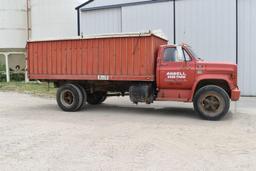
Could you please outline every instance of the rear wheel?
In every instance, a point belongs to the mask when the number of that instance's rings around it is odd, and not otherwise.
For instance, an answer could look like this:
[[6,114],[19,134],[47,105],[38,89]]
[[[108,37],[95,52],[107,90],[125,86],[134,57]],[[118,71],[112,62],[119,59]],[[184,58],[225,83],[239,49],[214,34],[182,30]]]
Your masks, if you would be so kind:
[[83,98],[82,99],[82,103],[80,107],[79,106],[79,110],[81,110],[85,108],[87,103],[87,94],[84,87],[78,84],[75,85],[80,89],[80,90],[82,94]]
[[97,105],[101,104],[105,101],[107,97],[106,92],[95,92],[92,94],[88,94],[87,101],[89,104],[93,105]]
[[198,90],[194,98],[193,102],[195,111],[204,119],[211,120],[218,120],[225,116],[229,110],[230,106],[230,99],[228,95],[225,90],[220,87],[212,85],[207,86],[203,87],[202,88]]
[[83,96],[81,91],[76,85],[72,84],[65,84],[58,89],[56,97],[58,105],[63,111],[72,112],[79,110],[80,106],[81,107],[83,100]]

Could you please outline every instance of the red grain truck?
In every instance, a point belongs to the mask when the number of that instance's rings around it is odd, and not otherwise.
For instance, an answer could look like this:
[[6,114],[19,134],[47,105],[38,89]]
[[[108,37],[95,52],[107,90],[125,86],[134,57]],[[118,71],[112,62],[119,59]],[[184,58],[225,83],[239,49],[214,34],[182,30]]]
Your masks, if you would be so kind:
[[149,32],[150,33],[105,35],[94,37],[90,37],[74,39],[29,41],[27,45],[28,65],[28,75],[30,80],[38,80],[42,81],[53,82],[58,89],[56,97],[58,105],[62,110],[70,112],[76,111],[85,107],[87,103],[94,105],[98,105],[104,102],[108,96],[129,96],[132,103],[145,103],[149,104],[155,101],[170,101],[193,102],[195,111],[204,119],[213,120],[220,120],[229,110],[230,104],[230,100],[235,101],[239,100],[240,94],[237,83],[237,65],[227,63],[207,62],[202,60],[195,55],[189,46],[185,45],[169,45],[167,40],[159,36]]

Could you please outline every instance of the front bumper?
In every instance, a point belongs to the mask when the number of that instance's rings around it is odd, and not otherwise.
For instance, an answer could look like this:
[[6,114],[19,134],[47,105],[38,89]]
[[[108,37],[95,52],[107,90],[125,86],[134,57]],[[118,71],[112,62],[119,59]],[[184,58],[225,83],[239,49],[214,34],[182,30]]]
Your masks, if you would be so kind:
[[240,91],[238,87],[234,89],[231,91],[231,100],[234,101],[238,101],[240,98]]

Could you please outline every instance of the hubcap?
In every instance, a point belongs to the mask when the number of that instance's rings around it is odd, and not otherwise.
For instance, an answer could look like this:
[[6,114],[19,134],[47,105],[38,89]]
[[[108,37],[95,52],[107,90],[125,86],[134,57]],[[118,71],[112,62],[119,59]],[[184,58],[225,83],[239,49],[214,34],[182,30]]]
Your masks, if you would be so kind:
[[214,117],[220,114],[224,109],[225,103],[224,105],[224,100],[219,94],[215,93],[206,93],[200,97],[199,103],[199,107],[202,112],[207,116]]
[[66,107],[70,107],[74,102],[74,95],[70,90],[66,90],[61,93],[61,97],[60,100],[61,98],[61,103]]
[[216,97],[212,96],[210,96],[206,97],[203,101],[203,103],[205,110],[206,110],[210,112],[216,112],[219,107],[220,107],[220,103],[218,99]]

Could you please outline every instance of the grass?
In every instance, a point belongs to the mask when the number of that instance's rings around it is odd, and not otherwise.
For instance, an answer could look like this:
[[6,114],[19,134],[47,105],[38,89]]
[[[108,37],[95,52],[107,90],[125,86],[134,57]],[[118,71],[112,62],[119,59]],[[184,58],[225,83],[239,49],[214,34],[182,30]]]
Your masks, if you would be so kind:
[[0,91],[10,91],[22,93],[30,94],[38,96],[51,97],[55,97],[56,91],[56,90],[53,85],[54,84],[49,84],[49,86],[48,87],[48,83],[42,83],[34,82],[30,83],[20,82],[12,82],[8,83],[4,82],[0,82]]

